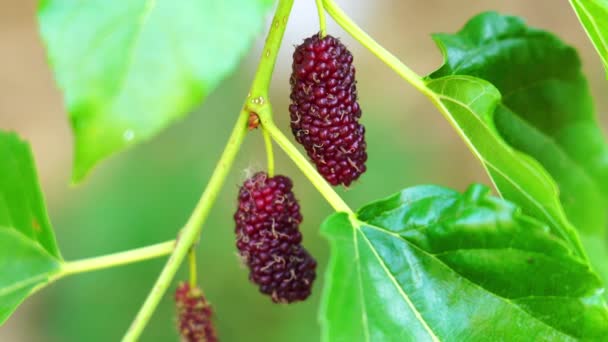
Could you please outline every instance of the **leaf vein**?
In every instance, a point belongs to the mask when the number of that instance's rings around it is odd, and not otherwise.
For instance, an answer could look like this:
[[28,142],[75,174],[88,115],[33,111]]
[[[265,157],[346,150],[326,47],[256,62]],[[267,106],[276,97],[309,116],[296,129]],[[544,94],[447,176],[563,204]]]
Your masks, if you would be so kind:
[[409,297],[399,285],[399,284],[392,272],[388,268],[384,261],[380,256],[365,234],[361,230],[361,234],[384,271],[391,281],[392,283],[411,309],[429,335],[432,340],[436,342],[440,342],[440,340],[435,334],[422,315],[417,309]]
[[[503,297],[487,290],[481,286],[462,276],[456,272],[434,255],[425,251],[397,234],[380,227],[364,222],[358,221],[362,224],[368,227],[400,239],[407,243],[412,248],[426,255],[430,258],[439,263],[450,271],[454,273],[464,281],[481,291],[485,292],[494,297],[510,305],[521,312],[539,323],[570,337],[575,338],[575,337],[552,326],[525,311],[518,305],[508,298]],[[378,258],[379,256],[375,252],[372,246],[371,248]]]

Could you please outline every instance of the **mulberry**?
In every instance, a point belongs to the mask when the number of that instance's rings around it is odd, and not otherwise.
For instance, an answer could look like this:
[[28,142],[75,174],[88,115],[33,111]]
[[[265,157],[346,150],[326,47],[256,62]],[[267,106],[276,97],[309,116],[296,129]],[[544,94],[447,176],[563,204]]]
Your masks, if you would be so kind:
[[250,270],[249,279],[259,286],[259,291],[270,296],[274,302],[287,303],[304,300],[310,295],[313,282],[316,276],[316,262],[301,244],[302,236],[299,230],[299,224],[303,221],[299,205],[292,191],[293,184],[289,178],[282,176],[269,177],[266,173],[258,172],[244,183],[239,192],[238,208],[234,216],[236,224],[235,230],[237,237],[236,245],[243,260]]
[[352,54],[348,50],[338,39],[328,35],[321,39],[317,33],[296,47],[293,55],[292,74],[290,79],[291,89],[291,104],[289,108],[291,120],[291,129],[297,141],[303,145],[308,155],[316,165],[318,171],[332,186],[341,184],[348,186],[367,170],[365,163],[367,159],[365,136],[365,128],[358,121],[361,116],[361,110],[357,101],[357,93]]
[[178,317],[178,328],[183,340],[189,342],[217,342],[218,340],[212,321],[212,310],[210,305],[205,299],[201,290],[196,287],[192,289],[188,283],[181,283],[178,287],[175,293],[175,298]]

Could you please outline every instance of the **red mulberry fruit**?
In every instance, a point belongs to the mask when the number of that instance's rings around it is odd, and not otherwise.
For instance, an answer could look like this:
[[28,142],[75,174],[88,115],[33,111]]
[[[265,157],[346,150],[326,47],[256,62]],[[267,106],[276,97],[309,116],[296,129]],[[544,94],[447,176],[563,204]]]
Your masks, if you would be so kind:
[[192,289],[188,283],[181,283],[178,287],[175,294],[175,298],[178,317],[178,328],[183,340],[189,342],[217,342],[218,340],[212,321],[212,310],[210,305],[205,299],[201,290],[196,287]]
[[250,270],[249,279],[259,286],[260,292],[271,296],[273,302],[289,303],[306,299],[310,295],[313,282],[316,276],[316,262],[304,248],[301,244],[302,236],[299,230],[299,225],[302,221],[299,205],[292,191],[293,184],[289,178],[282,176],[268,177],[267,173],[259,172],[245,182],[239,191],[238,208],[234,216],[236,224],[237,246],[240,255]]
[[293,55],[292,74],[290,79],[291,87],[291,104],[289,108],[291,119],[291,129],[297,141],[302,144],[319,171],[330,184],[335,185],[341,184],[348,186],[366,170],[365,163],[367,159],[365,136],[365,129],[358,121],[361,116],[361,110],[358,103],[353,58],[348,50],[338,39],[328,35],[321,39],[317,33],[296,47]]

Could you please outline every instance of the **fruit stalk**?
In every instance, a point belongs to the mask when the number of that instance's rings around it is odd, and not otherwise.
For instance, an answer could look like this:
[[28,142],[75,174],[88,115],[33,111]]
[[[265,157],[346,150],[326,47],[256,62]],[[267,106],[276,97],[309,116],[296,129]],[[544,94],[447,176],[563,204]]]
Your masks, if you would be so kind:
[[316,0],[316,4],[319,18],[319,28],[320,26],[319,35],[323,39],[326,35],[326,29],[325,10],[323,4],[323,0]]
[[333,0],[323,0],[324,7],[327,12],[342,28],[371,52],[378,58],[394,70],[395,72],[421,92],[429,97],[433,97],[434,93],[426,86],[422,78],[393,55],[378,43],[364,31],[355,24],[342,10]]
[[197,272],[196,251],[196,245],[195,245],[190,249],[188,259],[189,257],[189,283],[191,287],[196,287],[198,281],[197,276]]
[[[327,201],[336,211],[352,214],[352,210],[307,160],[281,131],[274,123],[271,118],[271,113],[261,112],[260,117],[263,129],[267,130],[270,135],[277,144],[292,160]],[[270,106],[265,110],[271,111]]]
[[270,177],[274,176],[275,169],[274,156],[272,141],[272,137],[270,135],[267,130],[263,130],[263,137],[264,139],[267,158],[267,171]]

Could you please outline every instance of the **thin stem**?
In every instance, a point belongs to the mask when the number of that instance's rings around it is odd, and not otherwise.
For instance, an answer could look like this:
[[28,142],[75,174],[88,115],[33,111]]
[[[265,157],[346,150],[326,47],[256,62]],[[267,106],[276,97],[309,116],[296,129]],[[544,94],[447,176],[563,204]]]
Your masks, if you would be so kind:
[[316,4],[319,18],[319,22],[320,30],[319,32],[320,38],[324,38],[326,35],[326,27],[325,12],[323,4],[323,0],[316,0]]
[[167,255],[171,253],[175,246],[175,240],[169,241],[148,246],[131,250],[101,256],[66,262],[63,266],[60,275],[63,276],[92,271],[116,266],[128,264],[155,258]]
[[190,249],[189,254],[189,278],[190,288],[195,288],[197,285],[197,271],[196,254],[196,250],[194,246]]
[[[261,122],[265,130],[267,130],[274,140],[301,170],[309,180],[324,197],[335,210],[341,212],[352,213],[352,210],[307,160],[290,141],[278,128],[270,119],[271,115],[264,115],[260,113]],[[271,111],[270,107],[267,110]]]
[[217,164],[208,184],[185,226],[181,231],[174,251],[165,266],[129,329],[122,341],[137,341],[155,309],[168,288],[184,258],[199,236],[204,222],[222,187],[229,171],[246,135],[249,115],[249,111],[243,110],[240,114],[230,137],[221,157]]
[[280,0],[278,5],[269,31],[266,40],[258,68],[251,89],[251,104],[263,105],[268,100],[269,87],[273,73],[277,57],[294,0]]
[[424,94],[430,97],[435,97],[434,93],[427,87],[421,77],[403,63],[395,56],[379,44],[364,31],[353,22],[340,8],[333,0],[323,0],[324,8],[340,26],[377,57],[381,60],[403,78]]
[[272,143],[272,139],[270,135],[267,130],[264,129],[262,130],[264,139],[267,159],[268,168],[267,172],[270,177],[273,177],[275,172],[275,166],[273,148]]

